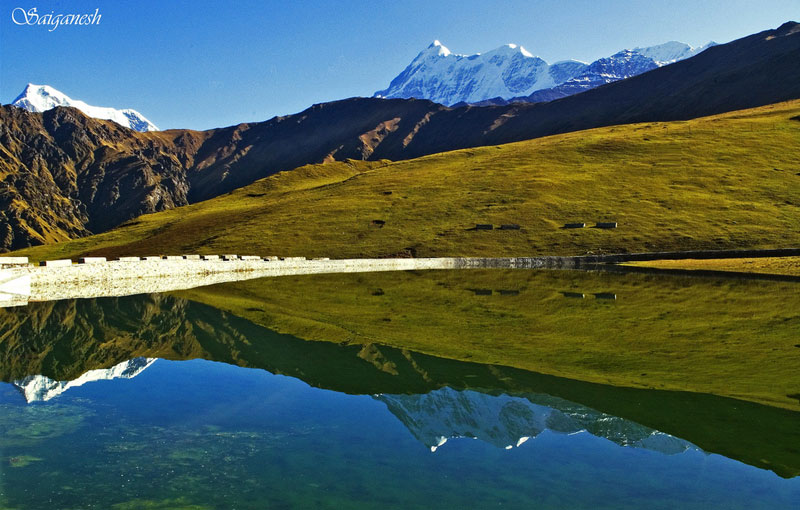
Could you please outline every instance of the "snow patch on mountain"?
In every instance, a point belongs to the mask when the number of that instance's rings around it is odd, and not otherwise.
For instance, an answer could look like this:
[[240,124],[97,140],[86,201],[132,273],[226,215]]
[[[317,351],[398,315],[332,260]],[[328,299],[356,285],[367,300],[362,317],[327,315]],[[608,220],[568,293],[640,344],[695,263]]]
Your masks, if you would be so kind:
[[118,109],[107,107],[99,107],[90,105],[82,101],[73,99],[61,92],[47,85],[37,85],[29,83],[22,92],[11,104],[29,111],[38,113],[46,111],[59,106],[74,107],[80,110],[89,117],[114,121],[122,126],[138,131],[158,131],[157,127],[140,113],[132,109]]
[[138,357],[118,364],[108,369],[100,369],[92,370],[71,381],[57,381],[42,375],[34,375],[11,382],[24,396],[28,403],[51,400],[72,388],[78,387],[90,382],[117,379],[130,379],[138,375],[155,362],[157,358],[150,358]]

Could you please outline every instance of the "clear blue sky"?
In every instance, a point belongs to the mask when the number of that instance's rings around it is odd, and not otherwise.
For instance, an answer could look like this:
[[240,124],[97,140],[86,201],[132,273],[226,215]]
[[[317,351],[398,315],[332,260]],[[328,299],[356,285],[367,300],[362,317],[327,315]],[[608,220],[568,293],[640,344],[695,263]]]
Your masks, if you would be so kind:
[[[201,129],[267,119],[273,116],[297,112],[314,103],[355,96],[368,96],[387,85],[431,40],[438,39],[456,54],[483,52],[513,41],[550,62],[571,58],[590,61],[623,49],[677,40],[698,46],[712,40],[723,43],[800,18],[800,0],[640,0],[511,1],[491,0],[311,1],[291,0],[229,1],[111,0],[73,1],[0,0],[0,103],[10,103],[28,82],[51,85],[72,97],[99,106],[130,107],[138,110],[163,129],[181,127]],[[44,27],[14,25],[11,18],[13,8],[36,6],[40,14],[92,12],[98,7],[102,16],[99,26],[61,26],[51,33]]]

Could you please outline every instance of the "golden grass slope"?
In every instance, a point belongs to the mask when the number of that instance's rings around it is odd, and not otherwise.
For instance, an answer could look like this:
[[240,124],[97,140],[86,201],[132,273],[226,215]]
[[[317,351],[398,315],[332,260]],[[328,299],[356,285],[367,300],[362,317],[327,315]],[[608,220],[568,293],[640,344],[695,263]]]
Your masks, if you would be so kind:
[[[346,257],[385,256],[408,253],[418,256],[538,255],[695,249],[765,248],[800,246],[800,100],[687,121],[613,126],[505,145],[453,151],[397,163],[351,161],[308,166],[278,174],[212,200],[139,218],[103,235],[19,251],[35,259],[87,255],[132,255],[198,253],[236,253]],[[561,229],[565,222],[617,221],[618,230]],[[519,223],[521,230],[470,231],[478,223]],[[382,228],[372,220],[384,221]]]
[[738,272],[800,276],[800,257],[767,257],[761,258],[715,259],[660,260],[645,262],[636,262],[625,264],[627,265],[665,269],[696,270]]

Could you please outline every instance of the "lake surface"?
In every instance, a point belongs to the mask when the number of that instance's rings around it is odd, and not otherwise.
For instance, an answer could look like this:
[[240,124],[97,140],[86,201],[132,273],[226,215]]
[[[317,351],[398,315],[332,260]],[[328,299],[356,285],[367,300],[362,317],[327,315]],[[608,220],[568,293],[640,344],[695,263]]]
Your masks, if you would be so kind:
[[[620,387],[553,376],[504,365],[458,361],[379,344],[359,345],[309,341],[279,333],[216,308],[171,295],[146,295],[121,298],[58,301],[0,310],[0,377],[0,445],[0,507],[5,508],[572,508],[744,508],[795,509],[800,501],[800,414],[794,410],[710,394]],[[626,298],[622,279],[616,296],[594,296],[599,306]],[[503,280],[498,299],[523,298]],[[572,307],[579,298],[560,294],[559,306]],[[552,295],[575,290],[558,282]],[[463,285],[480,289],[490,287],[483,280]],[[374,280],[365,286],[374,295]]]

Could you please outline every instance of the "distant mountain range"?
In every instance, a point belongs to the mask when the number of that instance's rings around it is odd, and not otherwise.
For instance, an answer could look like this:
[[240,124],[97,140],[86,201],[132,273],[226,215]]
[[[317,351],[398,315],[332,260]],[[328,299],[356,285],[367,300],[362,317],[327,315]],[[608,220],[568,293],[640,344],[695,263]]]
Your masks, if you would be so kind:
[[100,119],[111,120],[124,127],[143,132],[148,131],[158,131],[157,127],[140,113],[132,109],[118,109],[107,107],[99,107],[90,105],[82,101],[73,99],[61,92],[47,85],[36,85],[29,83],[22,92],[11,104],[29,111],[39,113],[61,106],[66,107],[75,107],[90,117]]
[[375,97],[426,99],[450,106],[464,104],[504,104],[510,101],[539,102],[552,100],[581,92],[609,83],[641,74],[647,71],[691,57],[716,44],[712,42],[698,48],[674,41],[655,46],[620,51],[609,57],[600,59],[589,64],[574,59],[550,64],[515,44],[509,44],[483,54],[467,55],[454,54],[437,40],[420,53],[390,84],[388,88],[375,93]]
[[60,107],[41,113],[31,113],[13,106],[0,106],[0,208],[0,251],[73,238],[107,230],[142,214],[165,210],[218,196],[272,174],[309,164],[337,160],[403,160],[451,150],[513,142],[554,134],[625,123],[681,120],[800,98],[800,25],[791,21],[774,30],[769,30],[709,49],[693,57],[578,94],[545,103],[517,103],[501,106],[449,108],[426,100],[355,98],[315,105],[297,114],[205,131],[169,130],[156,137],[137,133],[108,122],[91,119],[77,109]]

